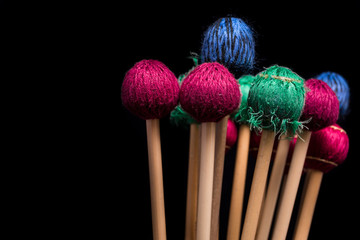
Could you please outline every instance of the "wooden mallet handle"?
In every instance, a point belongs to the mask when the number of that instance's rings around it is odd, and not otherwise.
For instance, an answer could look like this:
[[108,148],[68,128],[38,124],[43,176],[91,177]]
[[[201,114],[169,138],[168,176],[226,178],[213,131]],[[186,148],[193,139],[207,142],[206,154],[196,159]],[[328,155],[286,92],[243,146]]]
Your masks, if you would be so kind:
[[190,125],[190,133],[189,156],[188,174],[187,193],[186,213],[185,234],[185,240],[196,240],[196,231],[197,213],[198,191],[199,174],[200,156],[200,125],[195,123]]
[[160,136],[160,132],[159,119],[152,119],[146,120],[147,138],[148,149],[149,169],[150,183],[151,199],[153,234],[153,240],[166,240],[166,230],[165,217],[164,196],[163,185],[162,162],[161,151]]
[[260,142],[256,163],[252,182],[244,224],[243,231],[241,237],[242,240],[250,240],[255,239],[256,232],[262,204],[265,190],[268,172],[274,143],[275,132],[267,130],[263,130]]
[[213,186],[214,164],[215,146],[215,132],[216,122],[205,122],[201,124],[201,139],[200,162],[199,189],[198,203],[197,228],[196,240],[209,240],[210,238],[212,198]]
[[311,135],[310,131],[305,130],[301,135],[302,141],[299,137],[295,145],[293,154],[286,182],[285,183],[283,195],[279,203],[279,208],[278,213],[275,220],[274,229],[272,237],[273,240],[285,240],[287,233],[296,197],[303,169],[305,159]]
[[268,238],[274,213],[277,201],[283,175],[291,140],[287,135],[282,135],[277,148],[273,166],[272,168],[268,186],[265,197],[265,201],[264,201],[260,218],[257,232],[256,237],[257,240],[267,240]]
[[312,220],[315,209],[316,203],[318,196],[323,175],[323,172],[316,170],[309,170],[306,174],[305,184],[304,185],[297,220],[293,239],[296,240],[308,239],[308,237],[310,230]]
[[223,176],[224,162],[225,158],[226,138],[229,115],[228,115],[216,123],[215,149],[215,160],[214,171],[213,194],[212,204],[211,227],[211,233],[210,240],[218,240],[219,236],[219,220],[221,199]]
[[230,207],[228,226],[227,233],[227,240],[238,240],[240,236],[241,221],[245,188],[247,167],[248,161],[248,157],[250,141],[250,128],[247,124],[243,124],[239,126],[238,141],[234,172],[232,189]]

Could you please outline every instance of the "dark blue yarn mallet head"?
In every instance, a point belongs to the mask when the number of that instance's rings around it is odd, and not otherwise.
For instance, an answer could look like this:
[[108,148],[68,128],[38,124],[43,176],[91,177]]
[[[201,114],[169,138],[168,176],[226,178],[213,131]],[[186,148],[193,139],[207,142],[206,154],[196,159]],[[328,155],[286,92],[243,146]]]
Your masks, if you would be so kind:
[[227,67],[230,72],[234,74],[236,78],[250,71],[254,67],[255,49],[255,44],[252,31],[248,25],[242,19],[231,17],[224,18],[221,18],[211,25],[205,32],[200,55],[200,63],[209,62],[218,62]]
[[350,91],[349,85],[348,84],[346,80],[340,74],[333,72],[324,72],[315,77],[315,78],[323,81],[327,83],[335,93],[339,101],[340,105],[340,118],[344,118],[349,112]]

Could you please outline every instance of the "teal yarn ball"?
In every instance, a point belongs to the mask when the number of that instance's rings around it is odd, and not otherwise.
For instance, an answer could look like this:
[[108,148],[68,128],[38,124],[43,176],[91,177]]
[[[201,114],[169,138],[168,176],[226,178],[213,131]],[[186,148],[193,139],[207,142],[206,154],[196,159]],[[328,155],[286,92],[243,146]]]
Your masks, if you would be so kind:
[[238,111],[232,115],[232,119],[233,119],[237,122],[244,123],[242,120],[241,113],[243,110],[243,109],[247,108],[247,100],[249,91],[252,84],[255,78],[254,76],[250,75],[244,75],[237,80],[240,85],[242,96],[241,105]]
[[273,131],[277,134],[283,134],[287,133],[293,135],[302,130],[304,122],[299,121],[305,102],[305,94],[304,79],[288,68],[274,65],[256,75],[253,83],[249,91],[247,101],[247,108],[242,109],[242,119],[250,125],[250,128],[258,132],[262,131],[263,129]]

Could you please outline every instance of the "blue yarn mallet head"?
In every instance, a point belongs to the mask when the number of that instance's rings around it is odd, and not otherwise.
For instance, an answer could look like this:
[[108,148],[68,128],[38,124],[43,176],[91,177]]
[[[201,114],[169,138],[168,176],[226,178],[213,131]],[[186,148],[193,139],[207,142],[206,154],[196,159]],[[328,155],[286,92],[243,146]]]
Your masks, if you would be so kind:
[[249,72],[254,67],[255,49],[255,43],[251,29],[244,21],[238,18],[230,17],[224,17],[226,18],[221,18],[214,23],[205,31],[200,56],[200,63],[209,62],[218,62],[227,67],[230,72],[234,74],[237,79],[242,75]]
[[333,72],[324,72],[315,77],[315,78],[323,81],[326,82],[335,93],[339,101],[340,105],[340,118],[344,118],[349,112],[350,91],[350,89],[347,82],[340,74]]

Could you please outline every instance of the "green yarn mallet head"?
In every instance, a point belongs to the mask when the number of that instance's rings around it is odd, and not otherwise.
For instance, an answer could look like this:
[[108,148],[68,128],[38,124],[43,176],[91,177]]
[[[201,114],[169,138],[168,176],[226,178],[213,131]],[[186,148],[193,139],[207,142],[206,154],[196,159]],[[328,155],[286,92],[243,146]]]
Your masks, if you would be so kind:
[[288,68],[275,65],[256,75],[253,83],[249,91],[248,100],[247,98],[248,106],[242,112],[242,121],[246,121],[250,124],[250,128],[258,132],[262,131],[262,129],[270,130],[281,134],[287,133],[293,135],[298,131],[301,131],[303,124],[299,121],[305,101],[305,96],[304,79]]
[[247,122],[245,120],[244,122],[241,116],[241,112],[246,108],[247,108],[247,100],[249,91],[252,84],[255,78],[254,76],[250,75],[244,75],[238,79],[238,82],[240,85],[242,96],[241,105],[239,109],[232,117],[236,122],[240,122],[242,124]]
[[178,105],[170,114],[170,122],[175,125],[178,126],[185,127],[187,127],[191,124],[196,123],[198,122],[194,119],[187,113],[182,109],[180,105]]

